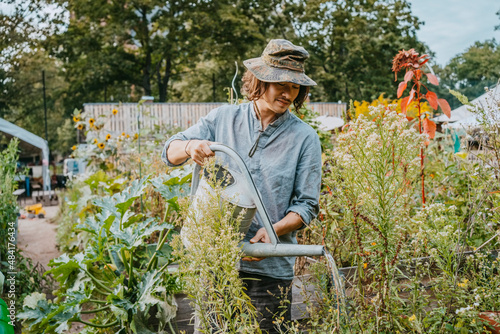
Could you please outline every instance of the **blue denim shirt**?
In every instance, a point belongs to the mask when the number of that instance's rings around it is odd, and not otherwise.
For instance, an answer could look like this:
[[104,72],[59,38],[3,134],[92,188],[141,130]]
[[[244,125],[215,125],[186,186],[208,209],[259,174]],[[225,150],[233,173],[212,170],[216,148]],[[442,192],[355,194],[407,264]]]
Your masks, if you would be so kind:
[[[319,212],[319,200],[322,166],[320,141],[314,129],[294,115],[287,111],[267,127],[260,137],[256,151],[251,158],[248,154],[256,140],[261,129],[261,124],[254,111],[252,102],[238,105],[225,105],[211,111],[207,116],[202,118],[192,127],[169,138],[165,144],[162,154],[162,160],[170,166],[175,166],[167,160],[166,151],[173,140],[188,140],[192,139],[207,140],[222,143],[234,149],[242,158],[247,166],[262,197],[263,203],[273,224],[292,211],[299,214],[307,225]],[[279,279],[292,279],[295,257],[275,257],[256,262],[241,261],[240,270]],[[257,214],[244,240],[249,241],[262,226],[260,216]],[[281,243],[296,243],[296,231],[279,237]],[[233,169],[239,170],[224,153],[217,152],[217,156]]]

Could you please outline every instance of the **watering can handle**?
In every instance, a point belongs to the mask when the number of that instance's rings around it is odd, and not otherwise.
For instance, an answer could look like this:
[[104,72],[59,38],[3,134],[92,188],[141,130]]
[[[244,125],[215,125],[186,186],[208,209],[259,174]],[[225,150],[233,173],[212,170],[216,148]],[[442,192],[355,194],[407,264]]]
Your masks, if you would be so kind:
[[[267,212],[263,204],[261,196],[256,186],[246,165],[237,152],[225,145],[217,143],[209,146],[210,149],[215,152],[222,152],[230,156],[235,161],[246,180],[251,198],[253,199],[264,226],[273,245],[276,245],[280,243],[278,237]],[[201,166],[196,163],[193,172],[191,191],[191,199],[195,194],[199,184]]]

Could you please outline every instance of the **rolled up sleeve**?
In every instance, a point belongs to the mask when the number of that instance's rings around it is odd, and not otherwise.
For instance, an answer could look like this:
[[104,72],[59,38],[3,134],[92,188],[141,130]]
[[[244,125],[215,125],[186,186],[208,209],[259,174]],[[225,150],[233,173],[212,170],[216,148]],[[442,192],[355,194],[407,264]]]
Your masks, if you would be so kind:
[[296,170],[293,197],[287,210],[286,215],[290,212],[294,212],[299,214],[305,224],[309,224],[319,213],[319,200],[321,184],[322,165],[321,156],[321,146],[319,140],[316,136],[307,141],[303,147],[299,161]]
[[167,152],[171,142],[176,140],[180,140],[184,141],[189,140],[205,140],[214,141],[215,136],[217,115],[219,112],[219,107],[211,111],[207,116],[200,118],[198,122],[194,125],[186,130],[178,133],[169,138],[165,143],[161,156],[163,162],[169,166],[174,167],[183,165],[189,158],[181,164],[177,165],[172,164],[168,159]]

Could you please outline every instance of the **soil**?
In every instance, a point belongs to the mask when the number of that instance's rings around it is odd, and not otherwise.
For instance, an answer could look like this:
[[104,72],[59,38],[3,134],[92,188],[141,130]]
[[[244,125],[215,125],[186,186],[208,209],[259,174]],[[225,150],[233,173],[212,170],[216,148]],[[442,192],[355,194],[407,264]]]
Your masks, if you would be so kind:
[[46,270],[49,269],[48,264],[50,260],[59,256],[60,254],[56,246],[56,234],[57,225],[51,222],[56,217],[59,210],[59,206],[51,206],[49,207],[43,207],[46,212],[45,218],[19,219],[18,222],[18,247],[22,250],[24,255],[32,259],[34,264],[40,263]]

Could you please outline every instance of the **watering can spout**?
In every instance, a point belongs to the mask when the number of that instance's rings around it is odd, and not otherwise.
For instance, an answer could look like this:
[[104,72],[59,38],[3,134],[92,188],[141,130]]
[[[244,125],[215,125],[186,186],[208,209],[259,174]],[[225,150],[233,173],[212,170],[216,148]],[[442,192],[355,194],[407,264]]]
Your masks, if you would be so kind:
[[320,256],[324,255],[325,251],[324,246],[318,245],[309,245],[287,244],[280,244],[274,245],[270,243],[259,243],[251,244],[248,242],[242,242],[242,250],[245,256],[258,257],[258,258],[265,257],[282,257],[305,256]]

